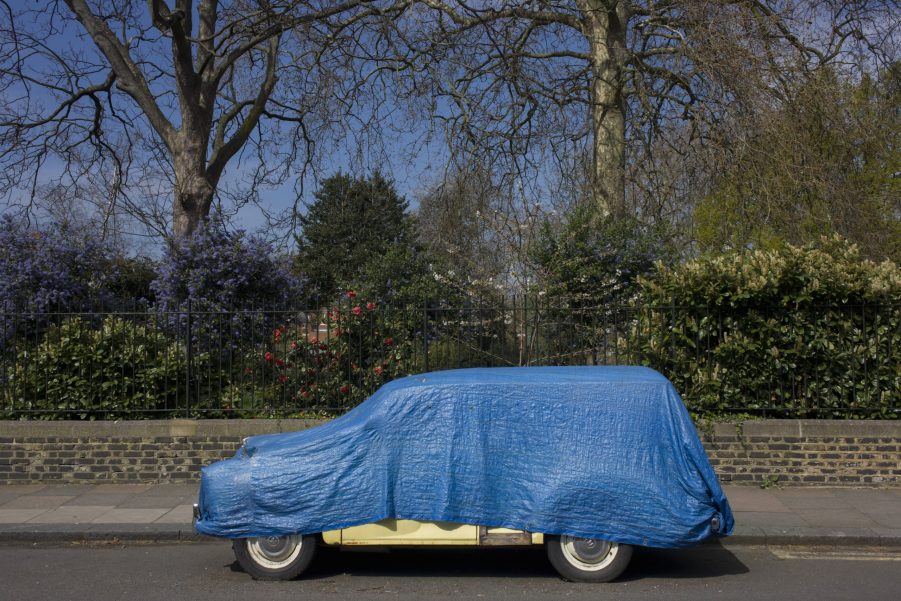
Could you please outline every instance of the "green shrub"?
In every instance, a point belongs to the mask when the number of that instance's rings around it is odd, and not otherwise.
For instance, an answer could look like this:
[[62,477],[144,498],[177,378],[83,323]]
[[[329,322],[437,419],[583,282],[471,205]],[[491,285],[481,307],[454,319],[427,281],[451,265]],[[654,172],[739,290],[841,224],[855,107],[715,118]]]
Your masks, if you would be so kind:
[[655,276],[641,280],[643,304],[652,306],[641,310],[628,340],[645,362],[665,373],[682,393],[690,409],[700,413],[747,411],[779,417],[851,417],[896,418],[901,398],[901,268],[888,261],[878,264],[861,259],[857,247],[837,238],[822,239],[820,243],[799,247],[787,245],[775,250],[759,250],[697,259],[671,269],[660,265]]
[[138,418],[137,410],[159,411],[162,417],[175,408],[176,396],[180,384],[183,391],[186,360],[184,351],[159,331],[116,317],[106,317],[97,328],[78,316],[49,329],[39,343],[30,351],[21,353],[15,366],[9,368],[4,407],[21,412],[34,412],[34,417],[45,419]]

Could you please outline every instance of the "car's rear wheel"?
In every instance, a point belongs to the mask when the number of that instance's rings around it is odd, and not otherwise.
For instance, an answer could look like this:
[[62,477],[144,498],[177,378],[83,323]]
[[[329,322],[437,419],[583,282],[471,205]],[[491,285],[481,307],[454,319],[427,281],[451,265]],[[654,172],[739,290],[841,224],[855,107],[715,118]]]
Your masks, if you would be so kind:
[[237,539],[233,542],[233,550],[240,565],[253,579],[266,580],[289,580],[297,577],[305,571],[312,561],[316,551],[317,537],[310,535],[288,535],[284,536],[257,537]]
[[577,582],[608,582],[614,580],[625,570],[632,556],[632,546],[599,539],[588,539],[564,535],[562,536],[548,536],[546,545],[549,560],[553,566],[564,579]]

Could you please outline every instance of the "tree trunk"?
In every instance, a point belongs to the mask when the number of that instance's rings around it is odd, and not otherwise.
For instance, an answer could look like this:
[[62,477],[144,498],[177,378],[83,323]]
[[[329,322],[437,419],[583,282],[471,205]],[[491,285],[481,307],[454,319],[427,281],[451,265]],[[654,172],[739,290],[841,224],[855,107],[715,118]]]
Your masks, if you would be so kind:
[[208,217],[213,195],[213,187],[198,178],[194,181],[186,184],[178,181],[176,185],[176,191],[173,206],[173,235],[176,239],[192,235]]
[[175,153],[175,196],[173,206],[173,235],[176,239],[192,235],[206,220],[209,214],[214,193],[218,182],[211,181],[206,169],[205,148],[195,141],[189,142],[188,136],[182,136],[182,148]]
[[591,105],[591,117],[593,132],[592,195],[599,217],[609,217],[619,218],[625,216],[625,109],[623,91],[623,62],[625,55],[625,28],[628,16],[619,14],[616,6],[624,3],[613,3],[612,7],[599,0],[589,2],[591,9],[585,13],[590,24],[589,38],[593,75]]

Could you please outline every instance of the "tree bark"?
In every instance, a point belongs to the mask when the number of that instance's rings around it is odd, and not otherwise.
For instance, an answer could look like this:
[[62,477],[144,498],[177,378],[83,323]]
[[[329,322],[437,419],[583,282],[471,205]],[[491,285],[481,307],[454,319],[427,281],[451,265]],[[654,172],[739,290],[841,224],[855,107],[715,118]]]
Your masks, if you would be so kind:
[[587,35],[589,42],[593,75],[590,110],[593,133],[592,184],[592,200],[596,207],[599,217],[623,217],[626,211],[625,202],[625,107],[623,91],[623,74],[625,54],[627,16],[622,2],[606,2],[602,0],[588,0],[584,12],[588,28]]
[[204,136],[195,137],[180,135],[174,155],[175,184],[173,210],[173,235],[175,239],[191,235],[201,226],[208,216],[218,181],[211,181],[206,168],[206,150]]

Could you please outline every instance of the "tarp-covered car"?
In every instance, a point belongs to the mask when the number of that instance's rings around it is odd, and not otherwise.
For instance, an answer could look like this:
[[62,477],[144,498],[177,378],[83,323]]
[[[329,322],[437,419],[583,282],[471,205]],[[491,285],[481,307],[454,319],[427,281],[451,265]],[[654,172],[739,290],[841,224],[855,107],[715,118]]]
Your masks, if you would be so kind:
[[732,533],[732,512],[700,443],[694,426],[674,386],[658,372],[642,367],[537,367],[466,369],[421,374],[389,382],[354,410],[324,425],[304,431],[248,438],[233,458],[203,468],[199,501],[195,509],[197,532],[234,539],[235,554],[246,571],[257,578],[286,578],[298,576],[308,565],[318,544],[546,544],[551,561],[564,577],[574,580],[611,580],[623,570],[631,555],[631,546],[680,547]]

